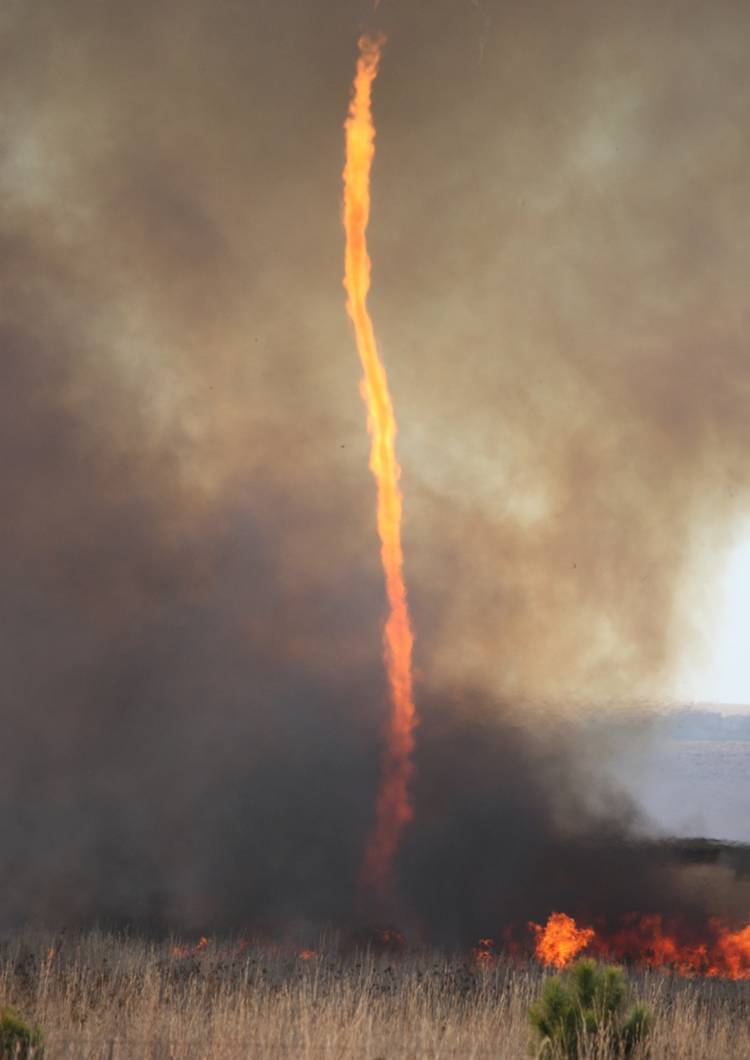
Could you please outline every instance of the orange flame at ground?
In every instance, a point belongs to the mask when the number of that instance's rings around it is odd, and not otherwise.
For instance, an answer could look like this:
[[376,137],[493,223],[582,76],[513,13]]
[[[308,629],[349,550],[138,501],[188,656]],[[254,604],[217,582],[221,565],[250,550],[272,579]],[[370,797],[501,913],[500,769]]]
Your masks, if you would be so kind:
[[577,954],[589,944],[596,933],[590,928],[579,928],[574,919],[563,913],[552,913],[545,926],[533,923],[529,925],[536,937],[535,950],[537,956],[543,963],[559,968],[566,966]]
[[209,941],[207,937],[201,936],[198,941],[194,946],[180,945],[172,947],[171,951],[171,956],[175,958],[182,959],[199,954],[209,946]]
[[479,939],[477,944],[472,951],[475,961],[481,966],[486,966],[493,965],[496,960],[495,943],[493,938],[489,937],[484,937]]
[[530,925],[536,937],[535,948],[537,957],[546,964],[561,968],[570,963],[583,948],[605,959],[625,960],[642,967],[669,969],[685,976],[701,976],[732,979],[750,979],[750,923],[741,929],[732,929],[718,919],[710,919],[698,938],[678,924],[667,924],[660,915],[630,915],[622,926],[613,931],[578,927],[574,919],[561,913],[552,913],[544,927],[537,924]]
[[374,129],[371,112],[372,83],[377,75],[383,38],[363,36],[359,41],[359,57],[348,116],[345,123],[346,153],[343,218],[346,235],[345,279],[348,312],[354,326],[357,347],[364,373],[360,388],[367,410],[369,431],[372,441],[369,466],[377,482],[377,523],[390,612],[384,627],[384,651],[392,709],[376,809],[376,821],[366,849],[362,872],[362,881],[382,895],[387,889],[392,862],[403,828],[413,816],[409,790],[417,715],[413,699],[412,666],[413,635],[404,584],[401,533],[402,498],[399,486],[400,470],[395,451],[396,422],[384,367],[379,357],[372,322],[367,309],[371,265],[365,240],[370,208],[369,180],[374,151]]

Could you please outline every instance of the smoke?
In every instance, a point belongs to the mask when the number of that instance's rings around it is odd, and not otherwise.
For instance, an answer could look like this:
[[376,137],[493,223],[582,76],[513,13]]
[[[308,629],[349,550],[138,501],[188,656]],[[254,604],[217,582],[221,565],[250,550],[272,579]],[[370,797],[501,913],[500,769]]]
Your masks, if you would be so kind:
[[[340,187],[346,105],[358,31],[371,5],[97,4],[6,4],[3,14],[0,323],[5,384],[0,392],[0,474],[6,511],[0,561],[3,768],[0,772],[0,874],[4,927],[28,918],[210,930],[249,925],[349,923],[356,917],[354,882],[371,822],[387,699],[379,638],[384,606],[356,356],[343,304]],[[466,941],[514,917],[544,917],[553,905],[577,914],[605,899],[610,910],[733,903],[718,886],[699,902],[687,877],[638,845],[638,814],[605,778],[611,737],[562,717],[578,704],[653,696],[691,636],[686,598],[747,505],[747,185],[748,15],[741,5],[599,5],[485,4],[481,66],[472,5],[403,1],[377,13],[390,41],[375,100],[379,136],[372,191],[373,310],[401,427],[407,581],[416,625],[420,708],[414,819],[398,863],[403,918],[431,938]]]

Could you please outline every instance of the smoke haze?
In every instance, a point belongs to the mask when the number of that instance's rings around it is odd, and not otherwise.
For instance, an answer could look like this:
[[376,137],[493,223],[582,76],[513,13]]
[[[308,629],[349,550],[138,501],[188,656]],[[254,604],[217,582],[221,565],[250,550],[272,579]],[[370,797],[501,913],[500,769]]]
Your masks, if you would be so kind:
[[[0,561],[3,768],[0,772],[0,926],[32,917],[75,924],[101,920],[192,930],[294,922],[347,924],[356,915],[354,882],[371,820],[387,697],[379,632],[385,611],[357,359],[344,307],[340,210],[344,120],[359,30],[376,22],[389,36],[374,102],[377,137],[370,244],[374,268],[371,307],[395,399],[405,499],[406,580],[415,621],[419,711],[415,820],[399,860],[403,919],[430,937],[469,942],[507,919],[589,909],[604,890],[611,909],[704,908],[694,886],[629,841],[644,828],[630,802],[606,780],[606,758],[618,742],[573,720],[576,706],[654,698],[691,642],[690,602],[748,504],[750,365],[748,358],[750,16],[741,2],[604,5],[384,0],[375,17],[369,4],[39,2],[3,6],[0,321],[5,384],[0,392],[1,476],[6,513]],[[716,914],[741,904],[730,887],[716,886]],[[622,726],[622,741],[642,738],[640,725]]]

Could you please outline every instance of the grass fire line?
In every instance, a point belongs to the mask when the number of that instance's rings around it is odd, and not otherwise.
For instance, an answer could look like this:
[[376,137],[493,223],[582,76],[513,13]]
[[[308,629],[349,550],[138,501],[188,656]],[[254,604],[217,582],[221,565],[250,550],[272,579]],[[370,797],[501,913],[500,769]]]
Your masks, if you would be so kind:
[[566,967],[581,953],[607,960],[623,961],[636,967],[667,970],[686,977],[700,977],[750,981],[750,923],[734,929],[717,918],[711,918],[697,931],[677,922],[671,923],[658,914],[632,914],[614,929],[578,925],[574,918],[559,912],[553,912],[545,925],[529,923],[535,939],[535,954],[543,964],[560,969]]

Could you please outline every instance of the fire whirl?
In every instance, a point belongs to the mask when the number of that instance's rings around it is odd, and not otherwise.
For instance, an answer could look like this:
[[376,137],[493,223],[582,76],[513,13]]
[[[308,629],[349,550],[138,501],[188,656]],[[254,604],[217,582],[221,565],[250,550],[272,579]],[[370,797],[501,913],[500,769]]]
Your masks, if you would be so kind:
[[389,610],[384,629],[384,656],[390,692],[391,712],[376,808],[375,824],[367,846],[362,869],[362,882],[379,895],[387,894],[392,864],[403,828],[412,817],[409,783],[413,768],[411,760],[417,716],[413,698],[412,661],[413,635],[404,582],[401,534],[402,498],[399,486],[400,470],[395,451],[396,422],[384,367],[379,356],[372,322],[367,307],[371,265],[367,249],[366,232],[370,209],[370,174],[374,153],[374,129],[371,111],[372,85],[378,71],[383,38],[363,36],[359,41],[359,56],[350,107],[345,124],[346,148],[343,219],[346,235],[345,272],[344,284],[347,294],[347,309],[354,327],[357,348],[364,372],[360,388],[367,410],[368,429],[372,440],[369,465],[377,484],[377,523]]

